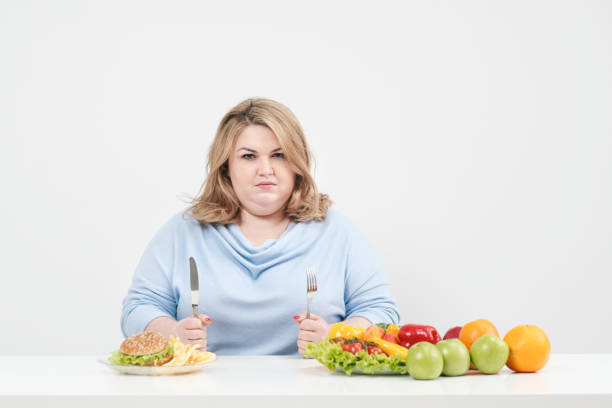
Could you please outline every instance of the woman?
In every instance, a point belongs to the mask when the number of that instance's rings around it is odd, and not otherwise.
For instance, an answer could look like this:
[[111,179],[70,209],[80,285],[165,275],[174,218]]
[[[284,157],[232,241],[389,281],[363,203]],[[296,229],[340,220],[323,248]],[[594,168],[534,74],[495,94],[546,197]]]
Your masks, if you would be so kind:
[[[365,239],[345,217],[327,208],[332,204],[327,196],[318,192],[310,173],[311,155],[300,125],[291,111],[280,103],[266,99],[250,99],[240,103],[226,114],[219,126],[208,156],[208,175],[200,193],[189,209],[171,219],[150,242],[136,270],[132,285],[123,303],[121,326],[125,336],[148,330],[180,337],[185,343],[198,344],[217,354],[303,354],[307,344],[321,341],[326,337],[329,324],[342,321],[361,328],[377,322],[398,323],[399,315],[381,264]],[[192,317],[189,266],[189,257],[196,259],[199,275],[199,318]],[[318,290],[313,300],[311,318],[306,320],[306,282],[305,269],[313,266],[317,275]]]

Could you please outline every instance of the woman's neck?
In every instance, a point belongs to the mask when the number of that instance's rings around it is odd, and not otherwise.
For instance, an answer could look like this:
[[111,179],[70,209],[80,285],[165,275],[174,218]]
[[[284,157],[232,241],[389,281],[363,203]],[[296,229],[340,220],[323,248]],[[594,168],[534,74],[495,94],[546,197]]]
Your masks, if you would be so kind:
[[242,208],[240,219],[238,224],[243,234],[255,247],[259,246],[265,241],[269,239],[276,239],[280,237],[287,228],[290,222],[290,220],[282,210],[267,216],[261,216],[253,215]]

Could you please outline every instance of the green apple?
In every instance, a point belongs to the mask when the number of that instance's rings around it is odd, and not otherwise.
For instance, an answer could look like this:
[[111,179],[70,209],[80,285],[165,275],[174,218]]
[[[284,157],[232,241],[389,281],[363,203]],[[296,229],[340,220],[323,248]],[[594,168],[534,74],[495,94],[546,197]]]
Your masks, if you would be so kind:
[[442,374],[446,376],[457,376],[465,374],[469,370],[470,362],[470,353],[465,345],[461,341],[456,338],[443,340],[436,344],[436,346],[440,352],[443,358],[443,367]]
[[409,350],[406,359],[407,370],[412,377],[418,380],[425,380],[434,379],[440,376],[443,368],[443,359],[442,355],[438,349],[434,344],[424,341],[414,344]]
[[470,356],[475,367],[480,371],[487,374],[494,374],[500,371],[507,361],[509,354],[509,346],[501,339],[499,337],[492,334],[485,334],[477,339],[472,345],[470,349]]

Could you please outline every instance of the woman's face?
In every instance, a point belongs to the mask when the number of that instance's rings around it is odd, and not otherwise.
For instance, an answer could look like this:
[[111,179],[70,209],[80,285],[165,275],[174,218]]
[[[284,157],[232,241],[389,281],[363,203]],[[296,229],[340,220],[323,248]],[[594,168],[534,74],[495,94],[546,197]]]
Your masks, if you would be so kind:
[[293,191],[295,179],[295,175],[285,157],[275,134],[268,127],[257,125],[248,125],[238,136],[229,157],[229,174],[233,188],[240,202],[242,209],[254,215],[261,216],[266,216],[274,214],[283,208]]

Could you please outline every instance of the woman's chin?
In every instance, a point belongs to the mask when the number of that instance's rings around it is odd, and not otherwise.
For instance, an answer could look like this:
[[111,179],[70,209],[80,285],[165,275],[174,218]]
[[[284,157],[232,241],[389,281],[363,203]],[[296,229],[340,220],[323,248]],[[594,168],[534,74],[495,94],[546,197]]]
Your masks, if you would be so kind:
[[256,203],[253,203],[249,206],[243,208],[248,212],[253,215],[261,217],[269,216],[275,214],[283,209],[283,203],[279,204],[276,200],[272,202],[268,202],[260,200]]

